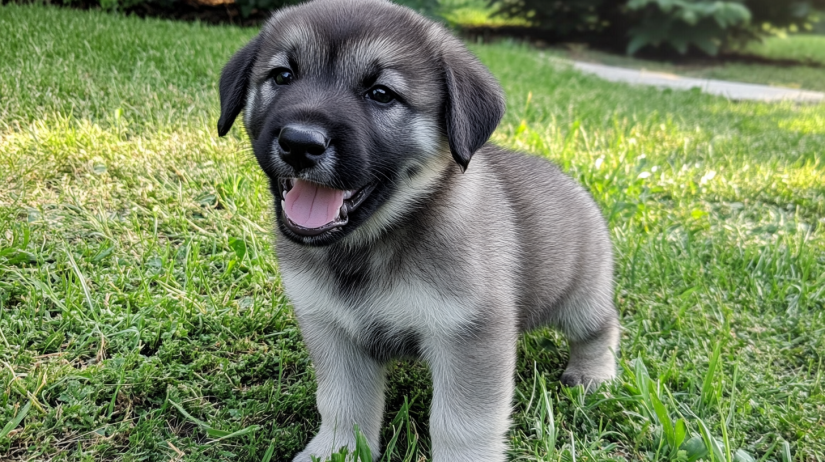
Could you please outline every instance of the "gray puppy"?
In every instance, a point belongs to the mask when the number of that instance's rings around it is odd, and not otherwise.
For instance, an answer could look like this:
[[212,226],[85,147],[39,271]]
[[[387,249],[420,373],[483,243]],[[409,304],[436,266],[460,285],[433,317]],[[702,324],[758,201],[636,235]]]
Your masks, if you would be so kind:
[[382,0],[318,0],[278,11],[250,43],[231,57],[220,79],[221,116],[218,125],[220,135],[226,134],[241,111],[257,160],[270,180],[277,220],[277,253],[284,287],[291,300],[318,378],[317,405],[323,420],[318,433],[294,461],[306,462],[312,454],[323,458],[342,446],[354,447],[353,425],[358,424],[375,455],[379,453],[387,363],[396,357],[421,358],[430,366],[434,383],[430,425],[433,462],[504,461],[513,393],[518,333],[548,324],[564,332],[570,341],[570,360],[561,380],[566,384],[592,387],[615,376],[620,327],[613,301],[611,241],[601,212],[588,193],[550,162],[485,144],[504,114],[502,90],[487,69],[448,30],[408,9]]

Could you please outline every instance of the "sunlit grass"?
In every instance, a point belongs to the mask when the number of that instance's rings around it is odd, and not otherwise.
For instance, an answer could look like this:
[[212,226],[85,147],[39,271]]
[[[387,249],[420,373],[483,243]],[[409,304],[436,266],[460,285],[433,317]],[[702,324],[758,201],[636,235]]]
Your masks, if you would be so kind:
[[[3,6],[0,17],[0,205],[0,460],[289,460],[317,429],[313,372],[279,280],[272,245],[268,187],[239,128],[219,139],[214,130],[218,108],[216,84],[221,66],[256,31],[131,18],[40,7]],[[815,461],[825,458],[825,396],[822,365],[825,346],[825,105],[734,103],[702,94],[614,85],[552,65],[545,55],[527,47],[502,44],[471,47],[504,84],[509,110],[492,141],[552,159],[593,192],[610,224],[616,248],[617,303],[624,323],[622,374],[616,383],[590,396],[557,383],[567,356],[564,338],[548,330],[520,339],[514,424],[510,434],[513,460],[719,460]],[[422,365],[404,361],[392,369],[384,442],[399,434],[387,459],[415,461],[427,454],[428,373]]]
[[503,16],[495,14],[496,8],[489,5],[488,0],[440,0],[440,16],[449,24],[453,26],[463,27],[484,26],[521,26],[528,25],[527,20],[516,18],[507,18]]
[[568,49],[556,48],[547,51],[552,55],[566,58],[600,63],[613,66],[659,72],[664,72],[686,77],[705,78],[740,82],[814,91],[825,91],[825,68],[801,65],[756,64],[733,62],[714,63],[710,62],[677,63],[666,61],[654,61],[582,48]]
[[795,34],[778,37],[771,37],[767,38],[761,42],[756,42],[747,46],[744,51],[756,55],[774,59],[787,59],[813,62],[825,65],[825,35],[801,34]]
[[761,64],[749,64],[727,63],[723,65],[681,70],[677,70],[680,74],[688,76],[749,83],[805,90],[825,91],[825,68],[820,68],[801,66],[781,66]]

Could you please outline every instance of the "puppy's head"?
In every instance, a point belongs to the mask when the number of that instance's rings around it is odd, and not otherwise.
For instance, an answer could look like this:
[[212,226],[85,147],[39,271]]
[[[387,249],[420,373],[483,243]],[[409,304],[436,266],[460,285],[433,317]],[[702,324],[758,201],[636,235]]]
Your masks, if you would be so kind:
[[231,58],[220,76],[221,115],[218,124],[219,135],[225,135],[241,111],[258,162],[271,181],[280,231],[291,240],[307,245],[328,245],[361,228],[385,229],[417,201],[449,167],[466,169],[474,153],[486,142],[505,112],[501,89],[485,67],[461,43],[440,26],[403,7],[381,0],[318,0],[278,11],[257,36]]

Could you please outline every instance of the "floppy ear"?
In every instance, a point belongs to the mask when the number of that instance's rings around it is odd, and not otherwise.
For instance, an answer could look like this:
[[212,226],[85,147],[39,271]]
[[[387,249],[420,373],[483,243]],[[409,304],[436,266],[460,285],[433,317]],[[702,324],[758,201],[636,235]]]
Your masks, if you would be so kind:
[[219,85],[221,109],[220,117],[217,125],[219,136],[223,136],[229,131],[238,115],[244,107],[251,72],[259,47],[260,37],[256,36],[253,40],[233,55],[222,71]]
[[446,91],[446,127],[448,141],[453,158],[461,167],[465,171],[474,153],[484,145],[500,122],[505,110],[505,103],[501,88],[488,69],[459,44],[459,48],[444,56]]

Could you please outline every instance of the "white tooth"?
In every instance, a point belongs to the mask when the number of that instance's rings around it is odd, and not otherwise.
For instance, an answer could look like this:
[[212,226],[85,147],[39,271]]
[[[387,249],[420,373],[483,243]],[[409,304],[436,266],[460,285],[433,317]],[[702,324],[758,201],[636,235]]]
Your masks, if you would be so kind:
[[354,191],[350,190],[346,190],[344,193],[344,199],[349,199],[354,195]]
[[286,210],[285,209],[285,202],[282,198],[281,203],[282,209]]

